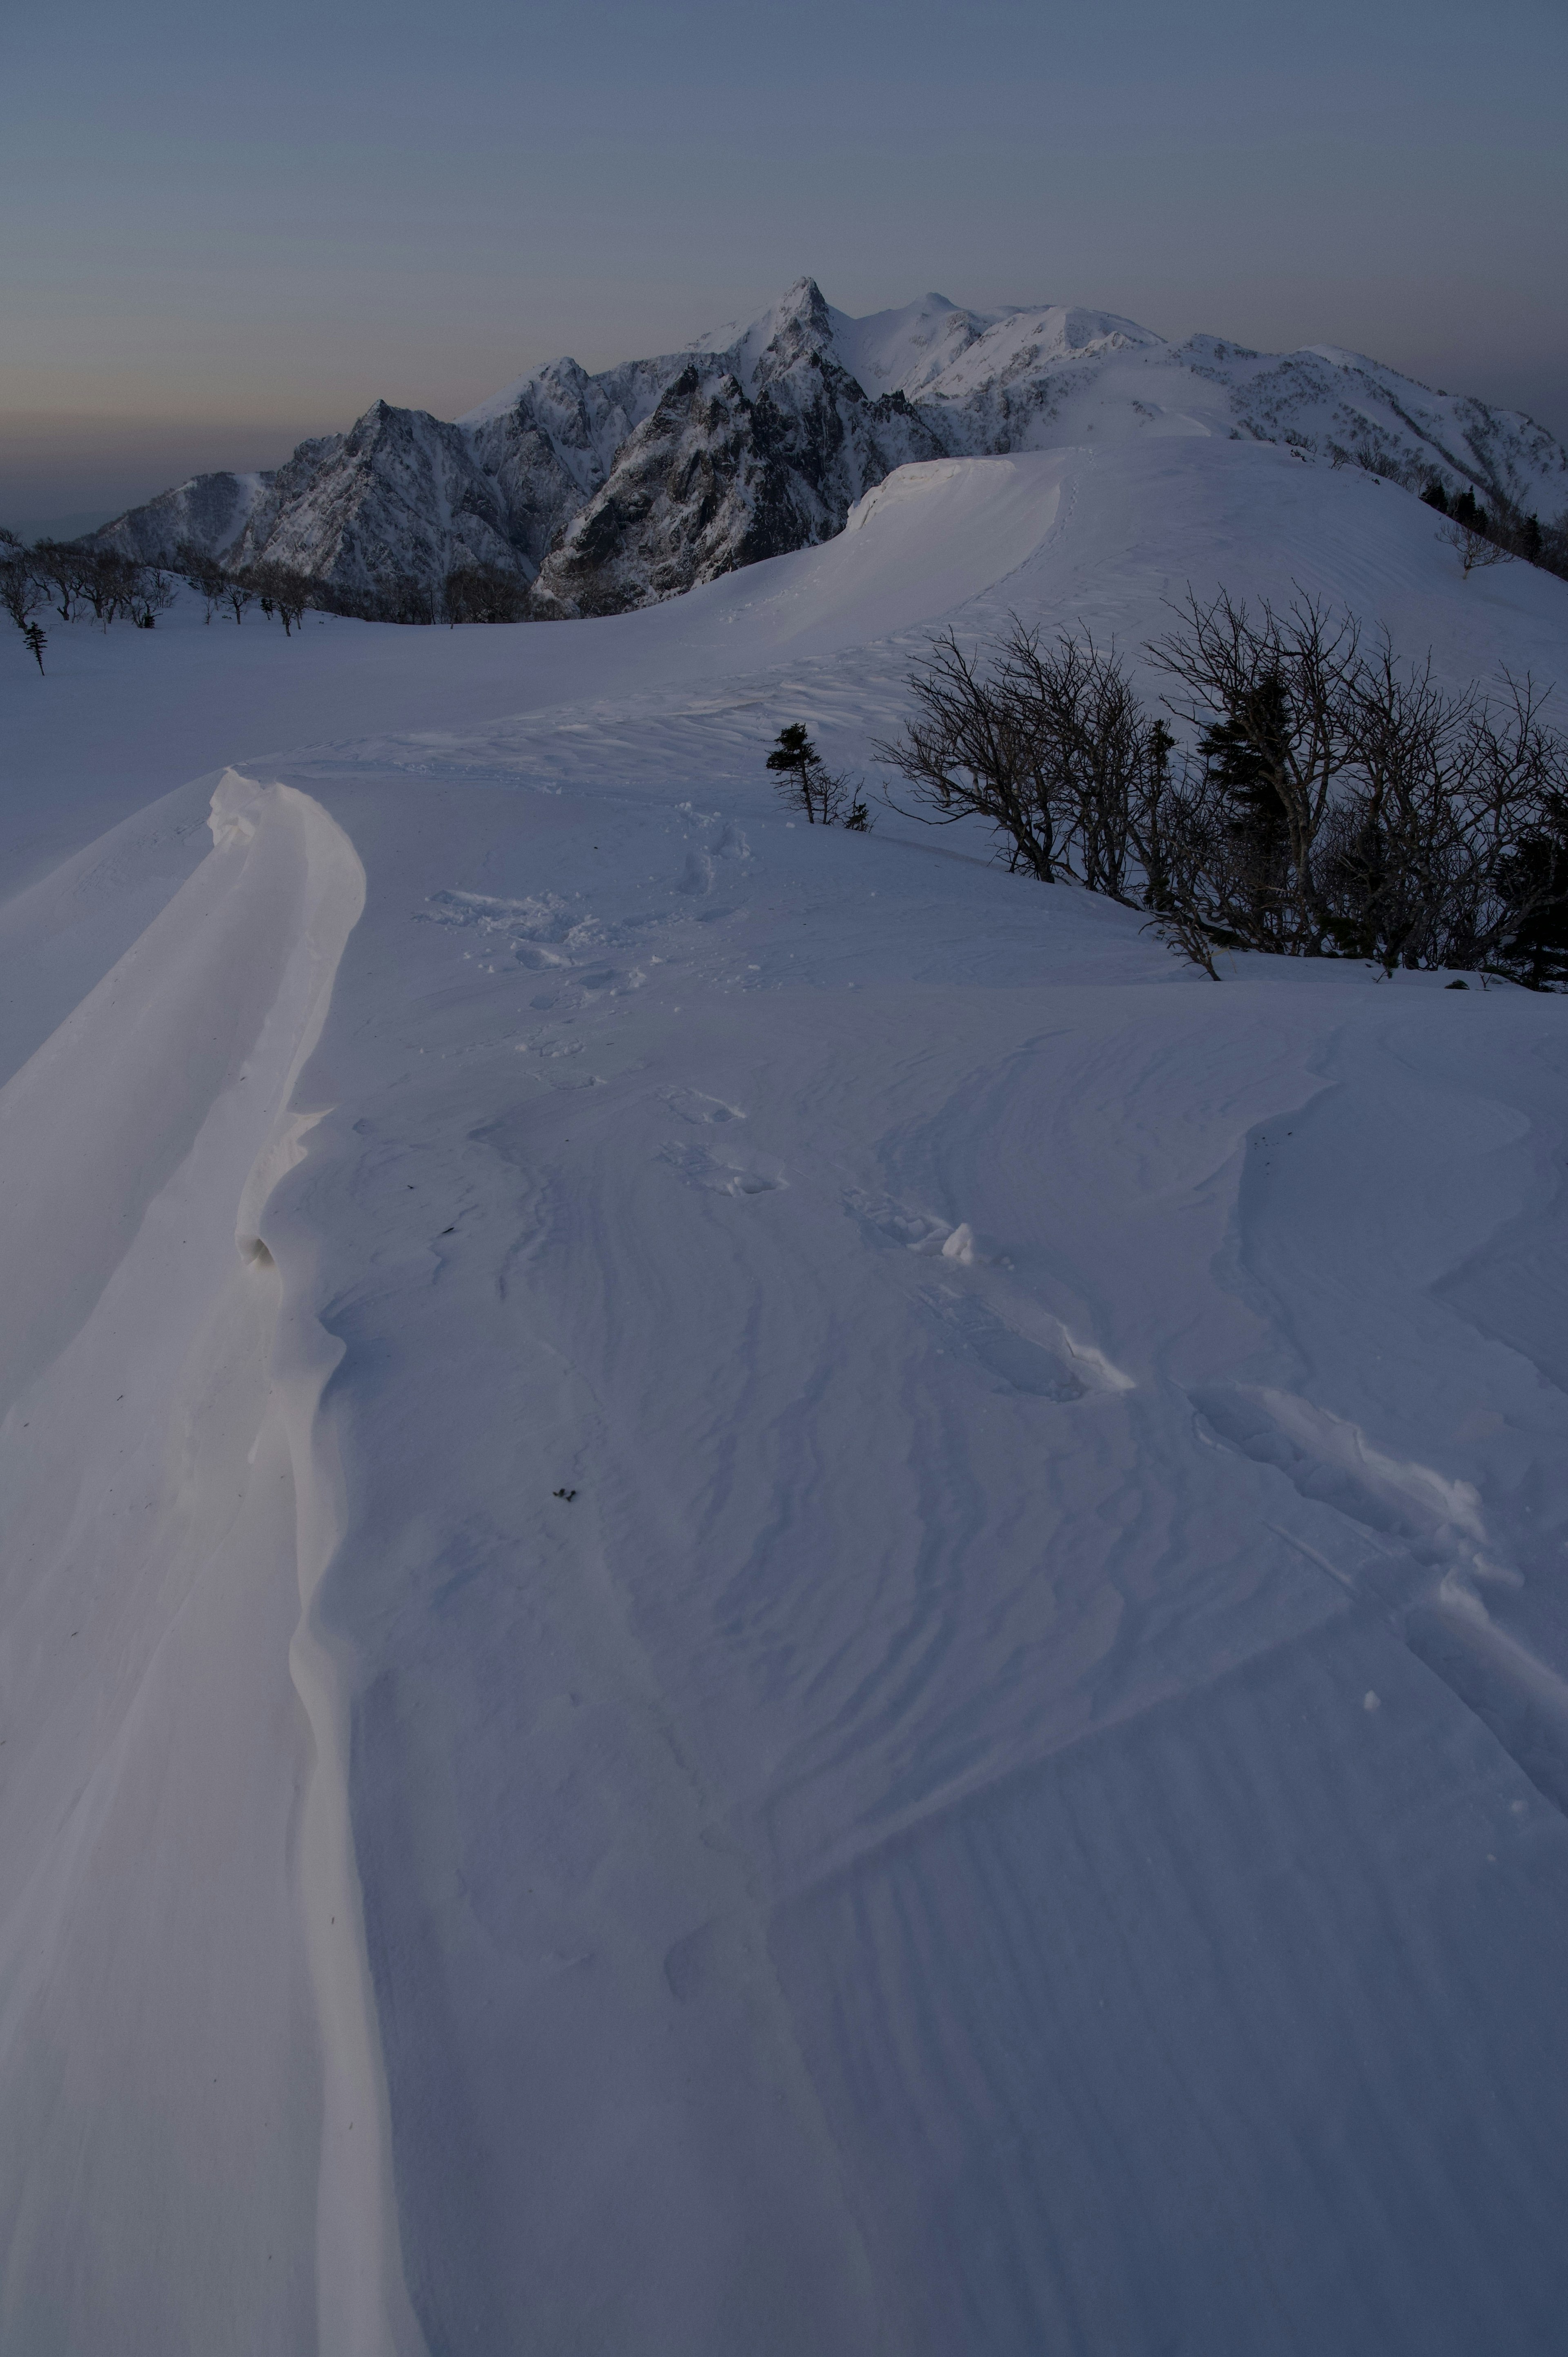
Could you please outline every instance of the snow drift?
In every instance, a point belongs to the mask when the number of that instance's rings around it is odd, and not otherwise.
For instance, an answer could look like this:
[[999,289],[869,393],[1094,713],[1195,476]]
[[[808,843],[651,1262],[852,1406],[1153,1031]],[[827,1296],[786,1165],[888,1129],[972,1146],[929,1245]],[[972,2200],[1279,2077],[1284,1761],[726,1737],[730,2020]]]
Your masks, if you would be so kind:
[[[761,766],[785,719],[864,764],[930,628],[982,637],[1010,612],[1139,645],[1184,582],[1341,598],[1456,676],[1560,656],[1568,590],[1522,565],[1465,581],[1420,501],[1389,483],[1215,435],[1172,434],[898,469],[861,497],[843,533],[644,610],[542,630],[403,633],[315,619],[299,640],[183,622],[72,641],[58,679],[6,678],[20,776],[81,781],[110,741],[124,774],[113,839],[74,843],[0,915],[0,950],[46,1032],[0,1095],[6,1202],[7,1548],[0,1618],[0,2349],[724,2352],[1320,2352],[1439,2357],[1550,2348],[1562,2309],[1568,1831],[1563,1001],[1341,964],[1240,960],[1218,990],[1111,905],[1004,875],[974,839],[790,827]],[[240,768],[132,818],[172,729]]]

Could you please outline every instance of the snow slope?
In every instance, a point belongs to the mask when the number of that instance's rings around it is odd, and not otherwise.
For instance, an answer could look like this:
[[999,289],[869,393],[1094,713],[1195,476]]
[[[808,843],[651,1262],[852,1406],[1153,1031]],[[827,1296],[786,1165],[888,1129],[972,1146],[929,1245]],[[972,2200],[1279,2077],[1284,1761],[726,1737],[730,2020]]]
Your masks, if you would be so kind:
[[[839,538],[615,619],[457,633],[319,625],[299,643],[177,617],[168,632],[57,638],[70,680],[5,673],[5,704],[114,832],[37,874],[38,833],[14,823],[26,884],[0,909],[18,1063],[0,1093],[6,1544],[0,1616],[0,2349],[5,2352],[873,2351],[1537,2357],[1563,2314],[1568,1804],[1563,1001],[1250,960],[1216,988],[1107,904],[1006,877],[976,840],[884,819],[868,839],[788,824],[760,763],[785,718],[865,761],[929,629],[1076,619],[1135,647],[1185,582],[1343,597],[1454,674],[1561,663],[1568,590],[1521,565],[1464,580],[1410,494],[1252,444],[1172,436],[904,469],[867,495]],[[111,741],[124,779],[81,782]]]

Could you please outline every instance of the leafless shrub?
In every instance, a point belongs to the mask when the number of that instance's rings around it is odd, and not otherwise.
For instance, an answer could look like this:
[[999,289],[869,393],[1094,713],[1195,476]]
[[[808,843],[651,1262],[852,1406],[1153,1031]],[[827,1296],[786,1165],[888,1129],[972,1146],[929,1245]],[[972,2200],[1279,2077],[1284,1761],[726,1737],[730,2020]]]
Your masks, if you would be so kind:
[[1568,741],[1541,717],[1546,697],[1528,675],[1521,679],[1504,673],[1502,694],[1479,705],[1473,726],[1477,753],[1462,807],[1467,862],[1444,936],[1425,963],[1499,965],[1515,975],[1542,954],[1568,955]]
[[1368,651],[1354,619],[1300,595],[1283,612],[1264,603],[1254,611],[1223,593],[1207,605],[1188,595],[1174,630],[1144,651],[1151,666],[1175,684],[1165,708],[1185,731],[1181,741],[1143,705],[1118,655],[1066,634],[1048,648],[1015,620],[992,649],[972,655],[949,632],[909,682],[916,712],[901,737],[877,750],[909,787],[913,813],[936,824],[978,816],[1000,835],[1011,866],[1148,908],[1152,925],[1212,974],[1220,947],[1302,955],[1354,955],[1396,968],[1449,966],[1506,972],[1538,987],[1568,983],[1568,741],[1547,723],[1543,692],[1505,673],[1496,691],[1444,689],[1425,665],[1402,663],[1385,637]]
[[1513,561],[1514,552],[1488,534],[1456,518],[1452,518],[1438,528],[1437,540],[1457,552],[1464,577],[1467,578],[1473,570],[1488,568]]
[[968,655],[951,630],[931,640],[927,663],[908,680],[917,712],[898,739],[875,747],[877,754],[908,783],[914,813],[929,823],[950,824],[976,816],[991,825],[1005,845],[1010,870],[1023,867],[1044,882],[1053,881],[1058,872],[1054,811],[1043,791],[1031,716],[1015,702],[1000,678],[988,673],[981,658]]
[[1025,714],[1033,746],[1038,793],[1052,813],[1051,832],[1062,874],[1088,888],[1123,902],[1129,901],[1133,813],[1150,754],[1149,722],[1115,650],[1101,651],[1090,637],[1061,636],[1047,649],[1015,619],[1002,642],[998,681]]
[[1000,835],[1011,870],[1023,869],[1044,881],[1069,880],[1132,905],[1135,846],[1133,818],[1155,750],[1150,722],[1114,650],[1101,650],[1089,636],[1062,636],[1049,646],[1015,618],[988,657],[969,655],[951,631],[931,641],[928,663],[909,681],[918,713],[898,739],[875,749],[908,783],[917,816],[938,825],[979,816]]

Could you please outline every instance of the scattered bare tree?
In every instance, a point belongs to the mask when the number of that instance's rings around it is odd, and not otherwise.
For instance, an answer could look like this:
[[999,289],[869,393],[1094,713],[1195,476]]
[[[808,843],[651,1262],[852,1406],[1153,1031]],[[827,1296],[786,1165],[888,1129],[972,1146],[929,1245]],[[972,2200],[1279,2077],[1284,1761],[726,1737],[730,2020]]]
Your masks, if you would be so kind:
[[152,626],[146,618],[166,609],[174,597],[166,576],[156,566],[148,566],[116,550],[84,546],[78,551],[74,579],[75,589],[105,631],[113,621],[127,619],[145,627]]
[[1466,860],[1444,932],[1426,963],[1493,965],[1520,975],[1522,940],[1563,945],[1568,908],[1568,740],[1542,719],[1546,697],[1528,675],[1521,679],[1504,672],[1498,698],[1480,703],[1474,722],[1477,758],[1462,807]]
[[[5,574],[5,603],[25,632],[33,611],[50,603],[65,621],[76,620],[85,607],[105,630],[113,620],[127,619],[140,628],[154,628],[156,616],[173,605],[175,592],[163,568],[143,564],[115,550],[46,541],[27,552],[10,535],[0,535],[0,573]],[[41,661],[42,638],[30,651]],[[18,610],[16,599],[22,598],[27,611]]]
[[11,533],[0,529],[0,604],[15,624],[42,673],[46,635],[34,617],[48,601],[48,584],[33,563],[31,554]]
[[45,539],[35,544],[32,553],[34,569],[48,586],[49,599],[64,622],[73,621],[82,599],[84,569],[91,561],[85,551],[70,544]]
[[9,532],[0,532],[0,603],[20,630],[46,601],[46,586],[32,563],[29,551]]
[[236,574],[225,574],[220,603],[227,606],[237,626],[242,625],[243,613],[255,602],[255,593],[247,581]]
[[1473,570],[1488,568],[1513,561],[1513,551],[1475,526],[1457,518],[1451,518],[1439,528],[1436,538],[1458,554],[1464,577],[1467,578]]
[[1152,924],[1212,975],[1220,947],[1302,955],[1358,955],[1395,968],[1448,966],[1507,972],[1539,987],[1568,979],[1568,741],[1546,723],[1542,692],[1506,674],[1494,694],[1444,690],[1425,666],[1402,664],[1386,638],[1364,652],[1355,621],[1302,596],[1282,613],[1265,604],[1254,612],[1223,593],[1208,606],[1188,596],[1176,630],[1144,651],[1153,667],[1177,685],[1165,709],[1186,726],[1185,743],[1144,708],[1118,656],[1066,635],[1047,648],[1016,620],[989,651],[970,655],[949,632],[909,682],[916,711],[901,739],[877,749],[912,789],[913,813],[938,824],[977,816],[999,833],[1011,867],[1148,908]]
[[270,619],[275,614],[283,625],[286,638],[299,622],[311,599],[311,584],[308,578],[279,564],[265,562],[246,567],[242,576],[242,582],[260,603],[263,615]]
[[118,616],[124,597],[124,562],[114,551],[86,550],[81,578],[81,594],[100,626],[106,630],[111,620]]
[[131,620],[139,628],[154,629],[157,615],[169,609],[175,604],[176,593],[171,578],[159,567],[155,565],[136,566],[128,588],[128,604]]
[[999,662],[988,670],[980,657],[966,654],[951,630],[930,641],[927,664],[908,680],[917,712],[900,738],[874,749],[909,783],[917,814],[927,823],[949,824],[977,816],[991,826],[1005,845],[1010,872],[1022,867],[1043,882],[1054,881],[1058,869],[1054,809],[1043,791],[1033,716],[1009,692]]
[[1091,890],[1130,902],[1131,814],[1137,804],[1150,750],[1150,723],[1115,651],[1101,651],[1090,638],[1061,637],[1048,649],[1015,617],[1000,645],[996,683],[1024,715],[1032,745],[1036,791],[1049,816],[1048,831],[1060,872]]

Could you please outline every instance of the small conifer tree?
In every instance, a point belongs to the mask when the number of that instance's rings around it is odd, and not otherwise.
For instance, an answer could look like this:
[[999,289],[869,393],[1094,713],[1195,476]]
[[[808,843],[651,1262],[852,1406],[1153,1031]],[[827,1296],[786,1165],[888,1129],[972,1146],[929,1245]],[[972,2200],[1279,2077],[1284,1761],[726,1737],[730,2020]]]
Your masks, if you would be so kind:
[[767,768],[776,775],[779,791],[789,807],[803,810],[810,823],[832,824],[843,818],[850,790],[848,777],[829,771],[802,724],[789,724],[783,728],[767,759]]

